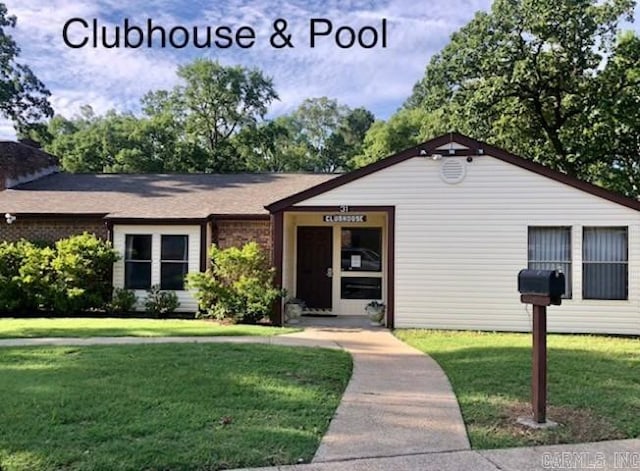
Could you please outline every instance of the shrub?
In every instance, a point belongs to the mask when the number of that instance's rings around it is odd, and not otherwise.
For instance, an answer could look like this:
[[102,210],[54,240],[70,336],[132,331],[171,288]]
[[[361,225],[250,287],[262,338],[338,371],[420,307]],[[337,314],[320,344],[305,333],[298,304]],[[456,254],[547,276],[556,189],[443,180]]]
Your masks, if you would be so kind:
[[161,319],[166,318],[169,314],[174,312],[180,305],[177,295],[174,291],[162,291],[158,285],[153,285],[148,291],[148,295],[145,302],[145,307],[147,312],[154,317]]
[[134,291],[121,288],[114,288],[111,301],[107,307],[107,311],[111,313],[120,314],[133,311],[137,302],[137,298]]
[[29,242],[23,240],[15,243],[4,242],[0,243],[0,312],[13,313],[22,313],[38,309],[50,290],[50,267],[51,251],[40,248]]
[[57,314],[67,314],[80,311],[103,308],[110,298],[111,292],[111,283],[110,276],[113,263],[117,260],[117,255],[107,242],[103,241],[92,235],[86,233],[58,241],[54,247],[40,247],[30,242],[24,241],[13,243],[4,242],[0,244],[0,311],[14,313],[22,313],[39,310],[52,311]]
[[269,267],[265,254],[257,243],[251,242],[240,248],[234,247],[222,250],[213,245],[210,252],[212,266],[207,272],[189,274],[187,280],[189,288],[195,290],[195,296],[198,301],[200,317],[207,317],[235,322],[248,323],[255,323],[268,315],[275,300],[282,296],[282,291],[277,289],[273,285],[273,269]]
[[110,276],[113,264],[118,258],[117,254],[108,243],[86,232],[81,235],[73,236],[55,243],[55,255],[51,262],[52,267],[55,273],[55,295],[53,301],[53,311],[61,313],[69,313],[105,307],[110,300],[112,291]]

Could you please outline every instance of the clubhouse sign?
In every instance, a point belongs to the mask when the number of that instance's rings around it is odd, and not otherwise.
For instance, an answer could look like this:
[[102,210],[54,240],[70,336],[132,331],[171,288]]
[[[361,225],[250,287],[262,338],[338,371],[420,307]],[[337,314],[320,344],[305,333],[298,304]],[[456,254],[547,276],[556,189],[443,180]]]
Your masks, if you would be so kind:
[[356,214],[326,214],[322,217],[325,223],[363,223],[367,221],[366,215]]

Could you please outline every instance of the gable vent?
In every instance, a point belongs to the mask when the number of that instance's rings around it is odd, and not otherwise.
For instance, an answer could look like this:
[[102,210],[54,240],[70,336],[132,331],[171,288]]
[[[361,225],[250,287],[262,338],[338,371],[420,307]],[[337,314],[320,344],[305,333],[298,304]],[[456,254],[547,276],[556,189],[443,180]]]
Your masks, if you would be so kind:
[[462,159],[452,158],[444,158],[442,162],[440,169],[440,176],[443,181],[450,184],[455,184],[461,182],[464,178],[466,174],[466,167],[464,162]]

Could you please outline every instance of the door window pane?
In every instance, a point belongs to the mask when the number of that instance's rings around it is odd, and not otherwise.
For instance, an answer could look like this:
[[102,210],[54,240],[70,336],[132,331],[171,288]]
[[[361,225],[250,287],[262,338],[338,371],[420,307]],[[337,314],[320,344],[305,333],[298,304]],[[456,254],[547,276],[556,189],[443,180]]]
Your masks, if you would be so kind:
[[382,279],[379,277],[341,277],[341,299],[369,299],[373,300],[382,298]]
[[160,288],[164,290],[184,290],[184,279],[188,271],[188,236],[184,235],[162,235],[161,240]]
[[134,234],[125,236],[125,289],[149,289],[151,285],[151,255],[152,235],[145,235]]
[[381,228],[342,228],[341,233],[341,267],[343,271],[363,271],[380,272],[382,269],[381,254]]
[[571,227],[529,227],[528,236],[528,268],[540,270],[557,270],[563,273],[565,277],[565,293],[562,298],[571,299],[572,295],[571,243]]
[[583,231],[583,299],[592,299],[623,300],[628,299],[628,235],[626,227],[585,227]]

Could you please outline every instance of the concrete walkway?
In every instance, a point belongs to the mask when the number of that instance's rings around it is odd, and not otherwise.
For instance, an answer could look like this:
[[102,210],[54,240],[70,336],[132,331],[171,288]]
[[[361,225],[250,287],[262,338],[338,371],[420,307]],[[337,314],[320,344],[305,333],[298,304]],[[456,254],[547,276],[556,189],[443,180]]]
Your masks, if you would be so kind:
[[255,343],[291,346],[312,346],[328,348],[343,348],[352,354],[354,363],[353,374],[340,404],[311,464],[258,468],[263,471],[362,471],[413,470],[434,471],[438,470],[517,471],[556,469],[640,469],[640,439],[581,444],[477,451],[470,449],[458,405],[446,376],[431,358],[399,341],[385,329],[369,327],[352,319],[315,319],[302,321],[306,331],[274,337],[148,337],[0,339],[1,346],[138,344],[177,343]]
[[431,358],[401,342],[384,328],[348,328],[315,326],[302,332],[285,336],[320,341],[333,340],[353,356],[353,374],[327,432],[323,438],[313,460],[314,463],[459,450],[465,450],[470,448],[457,400],[443,371]]
[[239,343],[270,344],[286,346],[297,346],[318,347],[339,349],[341,347],[329,339],[299,338],[287,335],[262,337],[258,336],[189,336],[167,337],[89,337],[85,338],[67,337],[33,338],[0,339],[0,347],[44,346],[46,345],[59,346],[119,345],[137,344],[197,343]]
[[326,320],[316,319],[302,332],[270,337],[135,337],[65,338],[13,339],[0,340],[0,346],[138,344],[177,343],[258,343],[291,346],[310,346],[330,348],[343,348],[351,353],[353,360],[353,373],[342,400],[312,462],[319,463],[469,449],[469,444],[457,401],[446,376],[438,365],[431,358],[399,341],[387,329],[366,327],[360,319],[343,319]]
[[253,468],[252,471],[426,471],[530,471],[557,470],[640,470],[640,439],[623,440],[571,445],[561,445],[493,450],[441,452],[378,458],[372,458],[263,468]]

